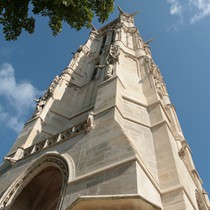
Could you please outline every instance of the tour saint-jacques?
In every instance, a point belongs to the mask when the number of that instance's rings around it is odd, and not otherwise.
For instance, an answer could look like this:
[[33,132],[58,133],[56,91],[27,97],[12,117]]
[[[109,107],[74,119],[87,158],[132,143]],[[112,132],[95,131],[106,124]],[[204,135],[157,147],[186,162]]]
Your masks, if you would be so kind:
[[135,13],[128,14],[119,9],[119,17],[98,30],[93,26],[88,39],[86,43],[78,48],[68,66],[52,82],[43,96],[36,100],[37,104],[34,112],[29,119],[6,157],[0,167],[0,210],[7,210],[210,210],[209,197],[202,186],[202,182],[192,160],[190,148],[182,132],[174,105],[171,102],[160,70],[153,60],[148,42],[143,41],[139,32],[134,23]]

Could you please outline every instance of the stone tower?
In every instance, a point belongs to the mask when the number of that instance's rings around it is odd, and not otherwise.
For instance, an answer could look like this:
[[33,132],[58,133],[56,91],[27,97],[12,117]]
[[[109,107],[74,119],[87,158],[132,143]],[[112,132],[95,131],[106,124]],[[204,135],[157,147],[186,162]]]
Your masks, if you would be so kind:
[[45,94],[37,100],[36,109],[32,117],[26,124],[0,168],[0,209],[5,210],[161,210],[206,210],[210,208],[207,194],[202,187],[202,182],[196,170],[191,157],[191,152],[180,127],[174,106],[171,103],[162,77],[159,69],[153,61],[149,46],[142,39],[134,23],[134,14],[128,14],[121,11],[119,17],[99,30],[93,29],[86,43],[80,46],[67,68],[53,80]]

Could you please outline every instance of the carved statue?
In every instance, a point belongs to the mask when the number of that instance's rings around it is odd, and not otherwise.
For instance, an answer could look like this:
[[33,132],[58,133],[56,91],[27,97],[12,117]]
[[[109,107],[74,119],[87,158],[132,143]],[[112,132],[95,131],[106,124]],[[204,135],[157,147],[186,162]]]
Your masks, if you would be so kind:
[[186,141],[187,140],[181,140],[181,147],[178,153],[181,159],[182,157],[182,160],[185,156],[186,150],[188,148],[189,150],[189,147]]
[[114,46],[112,44],[109,50],[109,53],[106,59],[105,64],[106,65],[99,65],[99,67],[103,67],[104,70],[105,80],[110,78],[113,74],[113,67],[114,63],[116,63],[119,59],[120,52],[119,50],[119,46]]
[[98,68],[100,68],[104,70],[104,80],[106,80],[110,78],[113,74],[113,69],[114,63],[116,63],[119,59],[120,52],[119,51],[119,46],[112,46],[112,44],[109,50],[109,53],[105,61],[105,64],[100,65],[102,64],[95,66]]
[[85,130],[87,133],[91,131],[94,127],[94,120],[93,116],[94,114],[92,110],[91,113],[90,111],[87,119],[87,123],[86,130]]
[[161,98],[162,98],[163,94],[164,94],[162,86],[160,82],[156,77],[155,79],[155,85],[158,93]]
[[118,49],[120,49],[118,45],[115,46],[111,45],[110,50],[110,56],[116,61],[114,62],[118,61],[119,56],[120,54],[120,50]]
[[[48,89],[42,98],[42,100],[46,101],[49,97],[51,97],[57,85],[61,79],[59,76],[56,76],[53,81],[50,85]],[[36,101],[37,103],[37,100]]]
[[105,61],[107,62],[103,65],[99,65],[95,66],[99,69],[102,69],[104,73],[104,80],[106,80],[110,78],[113,74],[113,63],[112,65],[109,61]]
[[109,79],[113,74],[113,64],[112,64],[107,61],[105,66],[104,69],[105,80]]
[[53,81],[50,85],[45,94],[41,97],[37,99],[35,99],[33,100],[37,103],[35,112],[34,113],[32,117],[32,118],[38,116],[41,112],[43,109],[45,105],[47,100],[51,97],[57,85],[61,80],[61,77],[57,76],[56,76]]
[[56,75],[56,76],[51,84],[48,89],[49,93],[52,94],[60,79],[60,77]]
[[109,50],[109,53],[106,59],[106,63],[108,61],[109,64],[113,64],[119,60],[120,51],[119,50],[119,46],[114,46],[112,44]]
[[79,57],[79,55],[82,49],[80,48],[83,46],[80,46],[78,50],[76,51],[77,52],[72,54],[74,55],[72,60],[69,65],[69,67],[73,69],[74,65],[76,64]]
[[38,98],[40,99],[34,99],[35,102],[37,102],[36,109],[33,115],[33,117],[35,117],[39,115],[43,109],[46,103],[45,99],[44,101],[42,97]]

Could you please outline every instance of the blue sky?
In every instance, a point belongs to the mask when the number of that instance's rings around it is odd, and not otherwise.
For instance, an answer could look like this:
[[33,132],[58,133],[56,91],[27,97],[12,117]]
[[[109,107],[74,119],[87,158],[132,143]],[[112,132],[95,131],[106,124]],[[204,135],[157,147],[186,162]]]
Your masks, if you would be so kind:
[[[210,65],[210,0],[164,0],[160,1],[154,0],[117,0],[117,2],[125,12],[131,13],[137,11],[142,11],[136,16],[135,23],[145,41],[155,38],[150,44],[154,60],[159,67],[164,77],[171,100],[175,106],[185,137],[191,148],[194,161],[197,169],[204,183],[204,187],[210,194],[210,157],[209,153],[210,143]],[[31,35],[23,32],[16,42],[8,42],[4,41],[2,31],[0,39],[0,160],[4,157],[15,140],[23,125],[31,116],[35,106],[34,98],[39,97],[48,86],[56,75],[59,75],[64,68],[68,65],[72,57],[71,52],[75,52],[79,46],[87,40],[90,30],[85,28],[78,32],[65,25],[61,34],[53,38],[46,19],[37,16],[36,29],[35,34]],[[109,20],[115,19],[118,15],[116,8]],[[93,24],[98,28],[102,26],[95,19]]]

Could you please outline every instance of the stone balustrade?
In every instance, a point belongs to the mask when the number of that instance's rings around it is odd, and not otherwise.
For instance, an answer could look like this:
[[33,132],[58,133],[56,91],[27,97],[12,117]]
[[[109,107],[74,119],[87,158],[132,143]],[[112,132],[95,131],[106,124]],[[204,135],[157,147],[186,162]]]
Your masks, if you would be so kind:
[[23,158],[40,151],[60,142],[68,139],[71,138],[76,135],[86,130],[87,126],[87,122],[86,121],[82,123],[81,123],[66,130],[62,132],[44,140],[37,143],[25,149],[22,157]]
[[4,158],[12,163],[14,163],[19,160],[38,152],[51,146],[57,144],[62,141],[64,141],[73,137],[76,135],[80,134],[82,132],[87,132],[89,126],[87,123],[87,121],[85,121],[64,131],[46,139],[39,142],[30,146],[30,147],[24,149],[22,148],[20,149],[24,152],[20,152],[23,153],[17,159],[17,154],[16,156],[17,151],[11,154],[10,154]]

